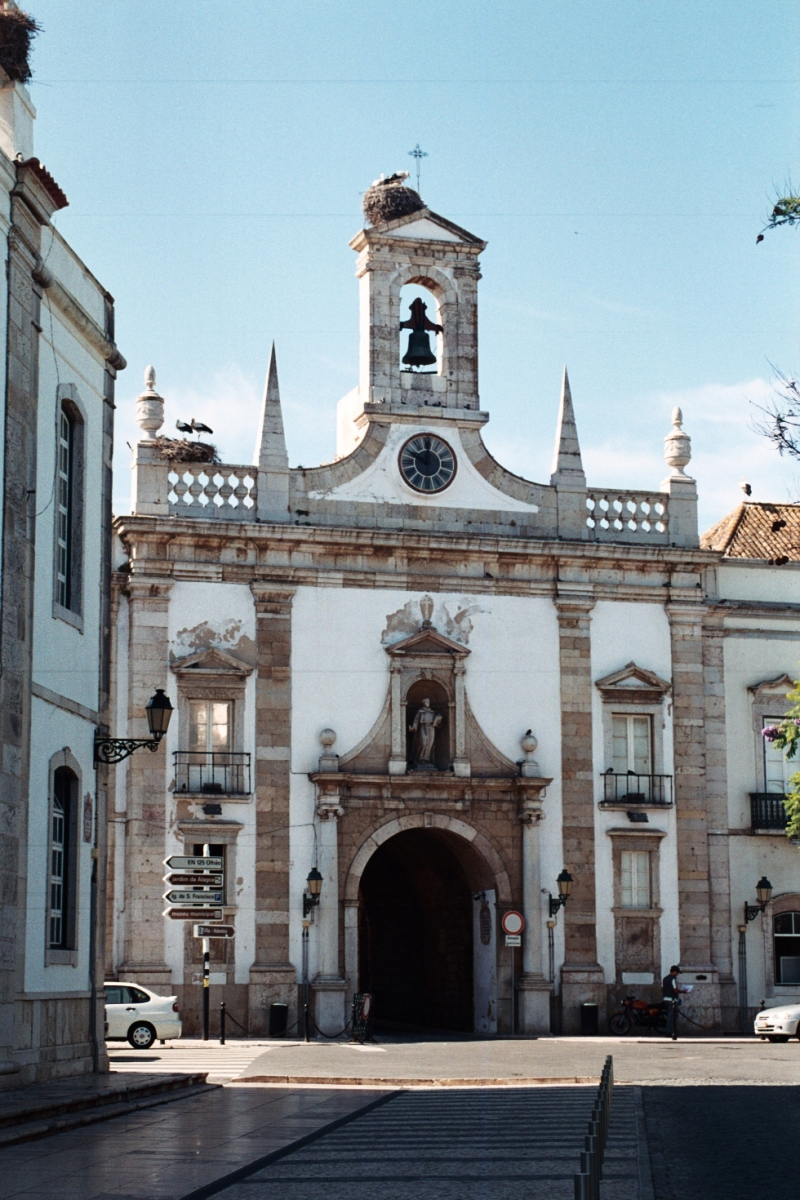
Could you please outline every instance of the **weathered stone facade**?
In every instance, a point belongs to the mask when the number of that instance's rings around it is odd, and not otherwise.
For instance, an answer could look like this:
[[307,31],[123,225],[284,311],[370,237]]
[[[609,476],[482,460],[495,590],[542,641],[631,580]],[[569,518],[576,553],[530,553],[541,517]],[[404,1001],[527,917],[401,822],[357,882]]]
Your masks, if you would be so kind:
[[[755,613],[751,634],[770,639],[760,598],[741,600],[716,551],[699,547],[689,444],[678,409],[664,444],[670,475],[650,493],[588,487],[565,372],[550,484],[522,481],[494,461],[483,444],[477,366],[478,239],[425,208],[353,238],[363,302],[360,385],[339,403],[337,461],[314,469],[288,469],[274,352],[265,391],[260,449],[254,465],[167,464],[151,445],[162,411],[152,385],[140,402],[146,436],[135,448],[133,514],[116,519],[124,556],[116,564],[117,708],[134,719],[154,686],[167,686],[178,713],[157,761],[116,769],[113,908],[108,970],[177,991],[188,1031],[198,1028],[197,947],[173,922],[162,922],[156,862],[190,842],[220,844],[230,867],[223,916],[237,931],[212,971],[212,1002],[224,997],[252,1034],[266,1031],[269,1002],[285,1001],[296,1021],[307,945],[314,1020],[326,1034],[344,1027],[353,993],[367,989],[392,1021],[418,1026],[427,1009],[442,1027],[441,994],[479,1032],[580,1030],[582,1004],[596,1005],[601,1023],[630,989],[655,999],[671,962],[681,960],[693,989],[685,1010],[703,1028],[733,1027],[754,1001],[736,1002],[732,961],[739,901],[767,848],[782,897],[792,893],[791,848],[749,827],[740,790],[758,782],[730,764],[743,718],[754,758],[763,750],[727,652]],[[410,283],[428,290],[436,307],[436,370],[402,370],[398,348],[401,290]],[[214,699],[225,703],[225,760],[240,780],[187,786],[183,762],[194,752],[212,774],[217,760],[190,738],[185,706]],[[522,946],[506,947],[499,920],[512,907],[525,916]],[[769,607],[797,638],[800,597]],[[143,609],[151,613],[146,655],[127,658]],[[321,875],[321,895],[304,924],[303,894],[311,867]],[[575,881],[566,905],[550,907],[562,867]],[[148,844],[118,841],[145,814]],[[785,662],[786,639],[776,639],[767,655]],[[406,454],[419,455],[417,476],[404,471]],[[744,689],[761,682],[747,666]]]

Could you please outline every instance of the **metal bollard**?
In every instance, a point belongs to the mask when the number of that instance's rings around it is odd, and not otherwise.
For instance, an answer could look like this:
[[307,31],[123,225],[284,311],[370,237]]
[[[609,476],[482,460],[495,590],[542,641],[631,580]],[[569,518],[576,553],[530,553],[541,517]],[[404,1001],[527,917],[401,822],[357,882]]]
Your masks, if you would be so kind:
[[594,1200],[592,1193],[590,1176],[588,1174],[580,1173],[574,1175],[574,1200]]
[[226,1029],[225,1030],[226,1022],[226,1006],[224,1001],[222,1001],[220,1007],[220,1035],[219,1040],[221,1045],[225,1045]]

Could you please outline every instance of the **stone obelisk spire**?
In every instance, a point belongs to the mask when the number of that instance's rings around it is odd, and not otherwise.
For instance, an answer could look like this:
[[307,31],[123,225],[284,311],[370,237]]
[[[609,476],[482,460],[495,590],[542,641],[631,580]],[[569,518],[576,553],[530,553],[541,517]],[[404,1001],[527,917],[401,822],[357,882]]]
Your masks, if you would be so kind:
[[258,468],[258,518],[262,521],[285,522],[289,520],[289,469],[281,407],[275,347],[273,342],[263,399],[260,439],[256,449],[256,461]]

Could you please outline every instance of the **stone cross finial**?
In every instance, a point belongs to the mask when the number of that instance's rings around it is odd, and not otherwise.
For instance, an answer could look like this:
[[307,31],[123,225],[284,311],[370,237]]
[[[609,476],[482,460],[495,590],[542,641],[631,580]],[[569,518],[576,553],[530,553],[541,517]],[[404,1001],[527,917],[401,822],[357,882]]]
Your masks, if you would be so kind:
[[691,438],[682,430],[683,417],[681,408],[676,406],[672,413],[672,430],[664,439],[665,444],[664,457],[666,462],[672,469],[672,476],[688,478],[683,468],[691,461]]
[[421,629],[428,629],[432,628],[431,616],[432,616],[434,605],[432,598],[427,594],[420,600],[420,608],[423,619],[421,625]]
[[139,426],[144,432],[144,437],[149,440],[155,440],[158,431],[164,423],[164,402],[162,397],[155,391],[156,375],[154,367],[150,364],[146,369],[144,378],[146,390],[137,398],[136,407],[136,419]]

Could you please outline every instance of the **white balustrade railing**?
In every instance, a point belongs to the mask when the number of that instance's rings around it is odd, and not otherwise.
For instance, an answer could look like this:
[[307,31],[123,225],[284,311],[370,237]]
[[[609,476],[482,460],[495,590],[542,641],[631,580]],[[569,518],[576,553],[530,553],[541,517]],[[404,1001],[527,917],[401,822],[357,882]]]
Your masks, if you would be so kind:
[[244,466],[223,464],[189,463],[171,463],[168,475],[170,490],[168,496],[171,514],[200,517],[204,519],[255,520],[257,500],[257,468],[251,465]]
[[662,542],[668,541],[668,497],[666,493],[602,490],[590,489],[587,495],[587,524],[598,540],[621,541],[627,540]]

